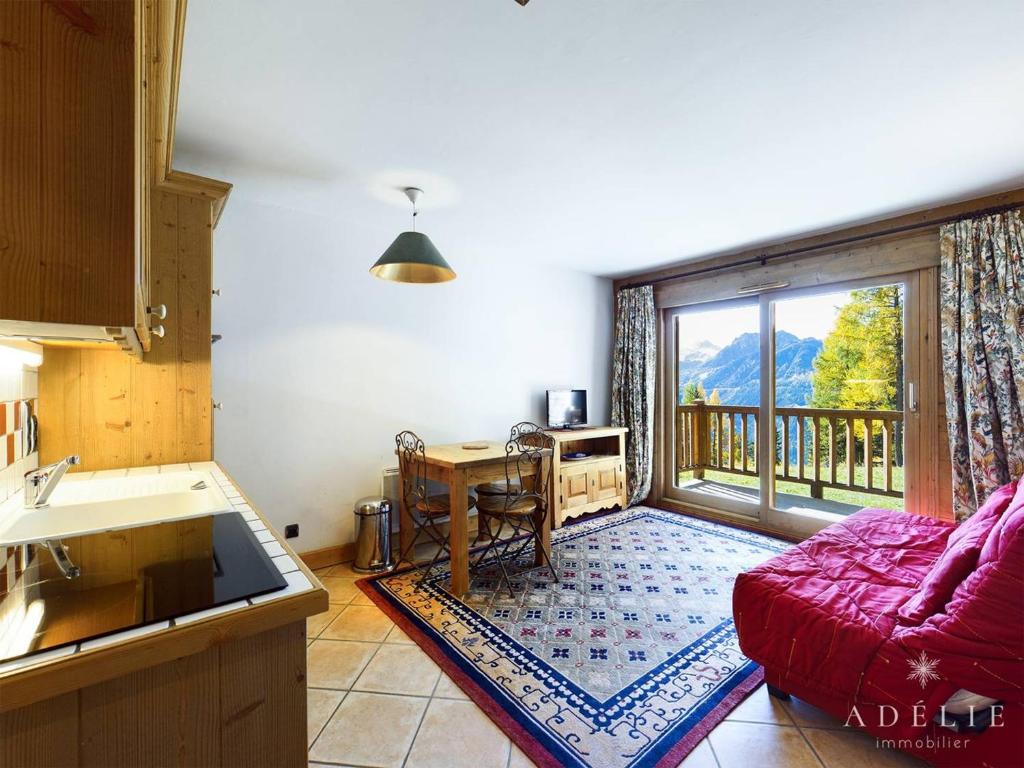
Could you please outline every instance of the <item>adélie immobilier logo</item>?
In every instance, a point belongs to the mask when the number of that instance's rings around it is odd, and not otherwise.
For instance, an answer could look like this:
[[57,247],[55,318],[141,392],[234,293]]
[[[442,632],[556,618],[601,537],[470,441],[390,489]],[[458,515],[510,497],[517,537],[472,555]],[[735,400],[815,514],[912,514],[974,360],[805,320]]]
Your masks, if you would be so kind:
[[[948,712],[946,704],[941,705],[933,720],[939,725],[949,730],[949,734],[936,735],[926,734],[915,739],[876,739],[877,746],[881,748],[938,750],[964,748],[969,741],[965,734],[977,733],[987,728],[1003,727],[1003,704],[991,703],[980,706],[969,704],[955,712]],[[868,723],[856,705],[852,707],[844,726],[891,728],[899,724],[901,714],[895,705],[881,704],[871,708],[873,712],[877,711],[877,722]],[[938,660],[930,658],[924,650],[908,660],[907,680],[918,682],[923,690],[930,682],[943,679],[938,669]],[[923,728],[927,726],[926,707],[922,701],[911,706],[912,728]]]

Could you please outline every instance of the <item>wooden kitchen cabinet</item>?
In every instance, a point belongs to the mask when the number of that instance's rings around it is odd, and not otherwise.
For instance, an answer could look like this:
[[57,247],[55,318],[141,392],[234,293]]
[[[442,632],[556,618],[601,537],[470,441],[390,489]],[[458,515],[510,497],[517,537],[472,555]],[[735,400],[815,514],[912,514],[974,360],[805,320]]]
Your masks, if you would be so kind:
[[0,2],[0,305],[0,334],[50,339],[105,341],[149,348],[148,314],[149,282],[145,219],[144,107],[141,47],[141,3],[134,0],[83,0],[79,2]]

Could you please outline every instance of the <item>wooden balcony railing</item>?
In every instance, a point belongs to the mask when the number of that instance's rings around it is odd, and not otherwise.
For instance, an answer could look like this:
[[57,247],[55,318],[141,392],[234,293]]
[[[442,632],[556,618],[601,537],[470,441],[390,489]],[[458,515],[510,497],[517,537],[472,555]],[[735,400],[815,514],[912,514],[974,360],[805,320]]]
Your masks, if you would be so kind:
[[[775,449],[776,478],[782,481],[808,484],[812,498],[821,498],[824,488],[842,489],[901,498],[904,492],[894,484],[894,468],[902,467],[902,439],[903,417],[902,411],[825,409],[802,407],[776,408],[777,442]],[[677,472],[692,470],[695,478],[702,478],[706,469],[732,474],[757,476],[757,441],[759,410],[756,406],[712,405],[697,401],[676,407],[676,456]]]

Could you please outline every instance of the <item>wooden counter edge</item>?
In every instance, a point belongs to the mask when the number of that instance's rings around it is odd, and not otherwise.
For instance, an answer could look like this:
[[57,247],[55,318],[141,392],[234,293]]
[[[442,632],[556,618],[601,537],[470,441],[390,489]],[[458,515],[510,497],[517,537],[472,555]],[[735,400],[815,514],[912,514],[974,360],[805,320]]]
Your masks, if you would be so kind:
[[229,474],[224,471],[234,486],[310,581],[314,589],[276,600],[272,600],[111,645],[58,658],[48,663],[15,671],[0,677],[0,714],[146,668],[205,651],[210,648],[305,619],[328,609],[328,594],[314,574],[281,538]]

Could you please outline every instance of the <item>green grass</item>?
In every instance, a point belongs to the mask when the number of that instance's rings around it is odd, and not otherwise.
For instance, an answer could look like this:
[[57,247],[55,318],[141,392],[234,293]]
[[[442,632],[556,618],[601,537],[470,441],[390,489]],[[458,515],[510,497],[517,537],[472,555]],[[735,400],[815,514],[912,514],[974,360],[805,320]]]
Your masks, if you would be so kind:
[[[825,499],[861,507],[870,507],[901,510],[905,507],[902,498],[842,489],[825,488],[823,494]],[[742,487],[759,488],[760,478],[705,469],[704,480]],[[776,480],[776,492],[789,494],[810,499],[810,485]],[[894,490],[904,490],[904,471],[902,467],[892,467],[892,486]],[[855,483],[861,485],[865,484],[865,468],[861,463],[854,467]],[[877,465],[873,472],[873,480],[876,487],[884,477]],[[837,464],[837,479],[846,478],[846,464]],[[679,482],[692,480],[692,471],[687,471],[679,474]],[[805,477],[813,477],[813,467],[807,465],[805,469]],[[831,477],[823,466],[822,478]],[[796,468],[791,465],[790,474],[795,474]]]

